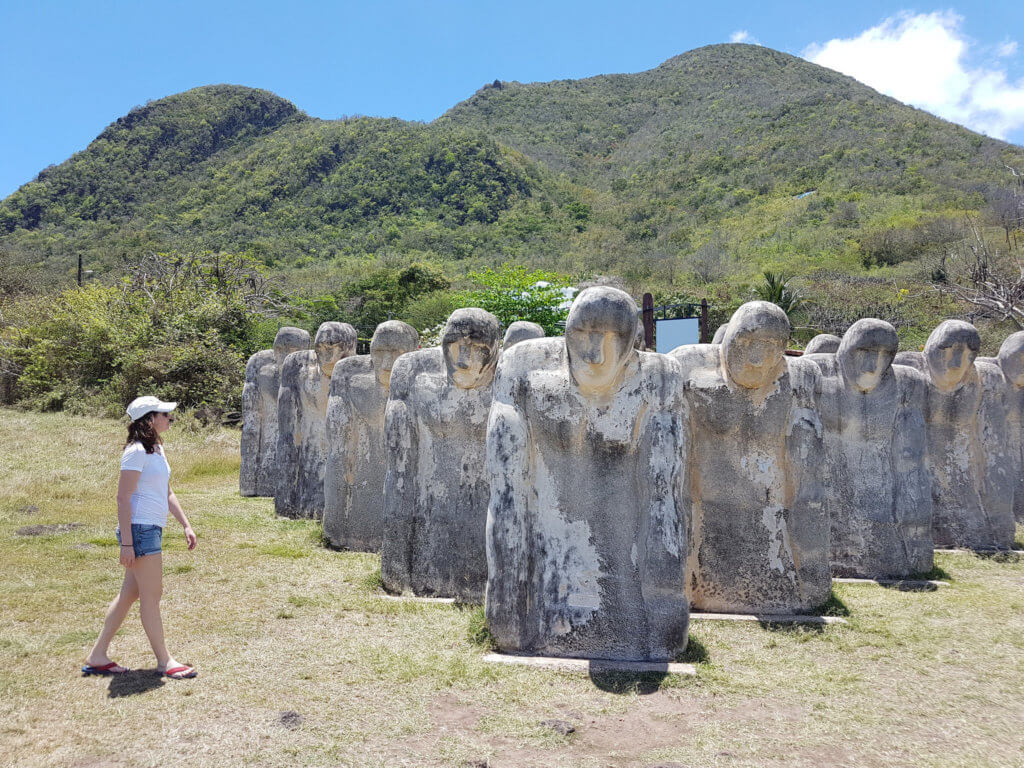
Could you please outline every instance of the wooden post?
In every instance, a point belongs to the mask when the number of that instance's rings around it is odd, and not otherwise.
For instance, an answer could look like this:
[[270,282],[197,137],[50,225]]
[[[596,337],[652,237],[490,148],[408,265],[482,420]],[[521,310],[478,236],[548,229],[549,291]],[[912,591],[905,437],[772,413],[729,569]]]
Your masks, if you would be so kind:
[[82,287],[83,271],[82,255],[79,253],[77,263],[78,261],[77,270],[77,283],[78,287]]
[[709,313],[708,303],[706,298],[702,298],[701,303],[699,326],[699,337],[700,343],[708,343],[712,340],[708,328],[709,324],[708,311]]
[[645,345],[647,350],[654,351],[654,324],[653,297],[651,293],[645,293],[642,298],[642,319],[644,331]]

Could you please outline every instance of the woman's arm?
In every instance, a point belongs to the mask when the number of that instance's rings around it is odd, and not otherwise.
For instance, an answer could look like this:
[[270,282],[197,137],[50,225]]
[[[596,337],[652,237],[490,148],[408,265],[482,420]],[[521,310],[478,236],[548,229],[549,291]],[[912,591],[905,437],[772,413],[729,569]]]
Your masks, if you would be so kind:
[[132,470],[121,470],[120,473],[116,498],[118,515],[118,526],[121,534],[120,561],[124,567],[131,568],[135,562],[131,524],[131,518],[132,514],[130,500],[136,488],[142,471]]
[[168,507],[171,514],[182,524],[189,550],[195,549],[197,542],[197,538],[183,510],[172,489],[168,488]]

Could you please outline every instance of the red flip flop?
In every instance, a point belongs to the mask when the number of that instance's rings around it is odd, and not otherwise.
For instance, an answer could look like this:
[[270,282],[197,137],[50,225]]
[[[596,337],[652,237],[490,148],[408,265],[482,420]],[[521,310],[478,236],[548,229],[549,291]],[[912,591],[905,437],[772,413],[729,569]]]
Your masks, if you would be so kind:
[[115,662],[111,662],[107,664],[98,666],[86,665],[82,666],[82,672],[83,676],[98,675],[103,675],[122,674],[128,672],[129,669],[121,666]]
[[186,665],[181,665],[164,670],[163,673],[166,677],[173,679],[187,679],[196,677],[197,673],[195,669]]

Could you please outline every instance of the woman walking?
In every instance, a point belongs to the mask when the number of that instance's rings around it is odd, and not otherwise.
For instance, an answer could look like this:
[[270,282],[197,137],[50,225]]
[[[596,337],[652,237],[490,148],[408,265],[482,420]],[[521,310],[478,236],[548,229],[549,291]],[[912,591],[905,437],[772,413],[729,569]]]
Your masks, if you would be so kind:
[[170,469],[163,451],[161,435],[173,424],[175,402],[164,402],[153,396],[144,396],[135,399],[126,409],[132,423],[128,426],[128,438],[122,457],[117,497],[120,562],[126,569],[124,581],[119,594],[108,607],[103,628],[82,670],[84,674],[116,674],[128,671],[108,657],[109,645],[135,600],[139,599],[142,624],[157,660],[157,669],[169,678],[178,679],[196,677],[196,672],[192,667],[178,663],[166,649],[160,610],[162,587],[162,535],[169,512],[182,524],[189,550],[194,549],[197,542],[196,535],[169,484]]

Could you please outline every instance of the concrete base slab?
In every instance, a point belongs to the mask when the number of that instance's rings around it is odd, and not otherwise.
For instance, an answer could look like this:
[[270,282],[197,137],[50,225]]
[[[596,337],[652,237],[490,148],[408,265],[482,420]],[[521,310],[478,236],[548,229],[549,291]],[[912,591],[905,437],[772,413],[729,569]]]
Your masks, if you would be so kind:
[[696,675],[696,665],[687,663],[663,662],[642,662],[595,659],[511,655],[498,653],[491,653],[484,656],[484,661],[490,663],[507,664],[540,667],[582,672],[597,672],[618,671],[642,673],[662,673],[688,675]]
[[923,580],[901,579],[874,579],[847,577],[835,577],[831,580],[835,583],[860,584],[874,584],[882,586],[894,586],[907,589],[950,586],[950,582],[942,580]]
[[985,549],[975,550],[963,548],[936,548],[933,553],[940,554],[981,554],[990,555],[1003,553],[1007,554],[1024,555],[1024,549],[1009,549],[1011,550]]
[[783,624],[796,624],[819,625],[845,624],[846,620],[842,617],[830,616],[797,615],[783,614],[739,614],[690,611],[690,620],[737,621]]
[[422,603],[427,604],[442,604],[453,605],[457,601],[453,598],[429,597],[419,597],[411,595],[393,595],[386,594],[378,596],[383,599],[394,601]]

